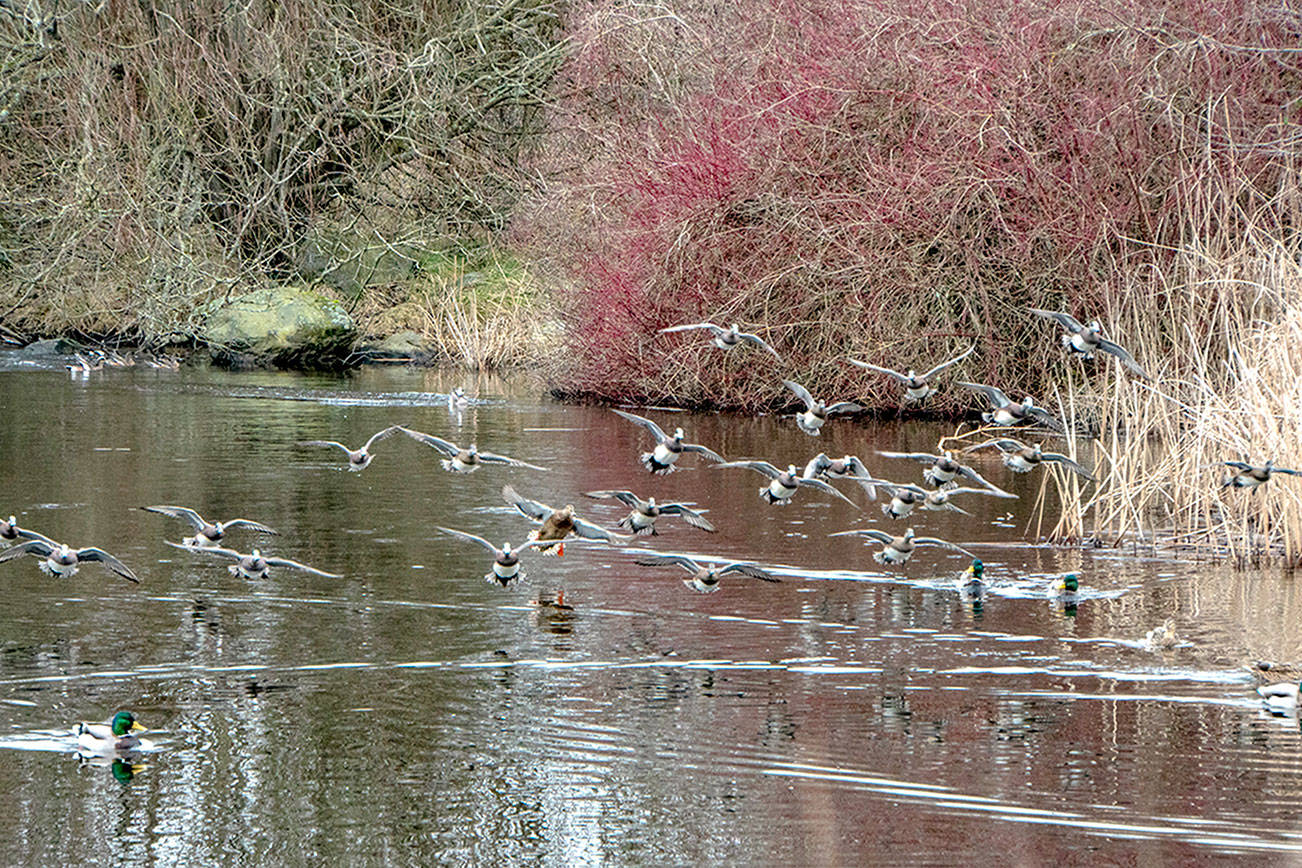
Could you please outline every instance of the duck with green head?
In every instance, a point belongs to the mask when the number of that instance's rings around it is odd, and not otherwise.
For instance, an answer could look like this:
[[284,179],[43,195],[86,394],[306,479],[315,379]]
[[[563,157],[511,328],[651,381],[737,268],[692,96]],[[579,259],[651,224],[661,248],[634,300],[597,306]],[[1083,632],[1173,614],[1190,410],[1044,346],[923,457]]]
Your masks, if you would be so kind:
[[979,598],[983,596],[987,587],[987,583],[984,579],[984,563],[979,559],[974,559],[967,569],[962,572],[955,580],[956,588],[964,598]]
[[110,754],[115,752],[139,749],[142,745],[142,741],[135,733],[145,731],[145,727],[138,723],[132,712],[123,710],[116,713],[110,721],[97,724],[79,723],[77,727],[77,738],[78,748],[85,752],[97,754]]
[[1079,577],[1074,573],[1069,573],[1058,578],[1050,586],[1049,593],[1052,598],[1061,602],[1074,602],[1078,599]]

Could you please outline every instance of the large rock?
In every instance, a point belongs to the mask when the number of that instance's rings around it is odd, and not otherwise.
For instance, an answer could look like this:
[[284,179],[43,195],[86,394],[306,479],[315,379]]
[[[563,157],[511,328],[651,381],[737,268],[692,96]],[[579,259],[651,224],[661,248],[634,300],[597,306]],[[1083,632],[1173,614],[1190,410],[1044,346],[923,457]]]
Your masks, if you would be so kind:
[[355,338],[355,325],[339,303],[314,292],[290,285],[256,290],[212,305],[207,312],[201,338],[210,346],[215,362],[228,365],[271,364],[283,367],[338,367],[343,365]]

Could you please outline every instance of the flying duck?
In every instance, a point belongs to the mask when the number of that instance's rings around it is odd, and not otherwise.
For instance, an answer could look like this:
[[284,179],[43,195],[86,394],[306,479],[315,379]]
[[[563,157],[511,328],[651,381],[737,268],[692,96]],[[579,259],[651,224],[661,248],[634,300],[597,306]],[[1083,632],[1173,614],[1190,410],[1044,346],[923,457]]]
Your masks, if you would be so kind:
[[268,575],[269,567],[276,566],[287,567],[330,578],[341,578],[341,575],[329,573],[289,559],[264,556],[257,547],[247,554],[225,548],[213,546],[191,546],[165,541],[168,545],[190,551],[219,556],[236,561],[227,567],[231,574],[249,579],[263,579]]
[[28,554],[43,558],[39,568],[48,575],[64,578],[75,575],[81,562],[98,562],[111,572],[133,583],[138,583],[139,579],[126,565],[109,553],[97,547],[73,549],[65,544],[57,543],[44,537],[27,540],[0,553],[0,563]]
[[663,514],[680,516],[690,525],[708,532],[713,532],[717,529],[698,512],[681,503],[658,503],[653,496],[643,500],[630,490],[601,490],[586,492],[586,496],[599,499],[604,498],[614,498],[633,510],[619,522],[619,526],[632,531],[633,535],[657,535],[655,528],[656,520]]
[[719,463],[724,461],[723,457],[704,446],[684,441],[684,430],[680,427],[675,429],[675,434],[671,438],[653,421],[644,417],[613,408],[614,413],[646,429],[657,440],[653,451],[640,454],[640,461],[652,474],[666,474],[673,471],[675,465],[682,453],[687,452],[703,454],[709,460]]
[[520,496],[509,484],[503,487],[502,496],[507,503],[541,526],[531,534],[530,539],[542,544],[536,546],[539,551],[564,556],[564,540],[571,534],[587,539],[598,540],[610,543],[628,541],[632,536],[612,532],[575,516],[573,504],[568,504],[560,509]]
[[183,544],[189,546],[208,546],[215,545],[221,541],[230,527],[245,526],[257,532],[277,536],[278,532],[265,525],[255,521],[239,518],[223,522],[209,522],[194,510],[185,507],[168,505],[155,505],[141,508],[142,510],[187,520],[196,531],[194,536],[183,539]]
[[753,565],[739,562],[732,562],[704,565],[689,557],[680,555],[649,555],[635,559],[635,563],[646,566],[680,566],[690,574],[692,578],[682,581],[685,586],[700,593],[711,593],[718,590],[720,579],[725,574],[734,573],[775,583],[781,581],[766,571]]
[[349,463],[349,470],[354,472],[361,471],[369,465],[373,457],[370,451],[374,444],[404,429],[399,425],[393,425],[376,433],[362,446],[355,451],[342,443],[335,441],[319,440],[301,441],[299,445],[306,446],[325,446],[336,447],[344,451],[347,455]]
[[536,542],[526,542],[519,546],[513,546],[508,542],[503,544],[499,549],[482,537],[462,531],[436,525],[438,530],[463,540],[474,542],[479,544],[494,555],[494,560],[490,571],[483,576],[486,581],[506,587],[517,581],[524,581],[527,577],[519,562],[519,553],[525,549],[536,546]]
[[974,343],[967,351],[934,367],[922,374],[918,375],[914,369],[910,369],[905,373],[853,359],[847,359],[856,366],[890,376],[905,386],[905,401],[923,401],[937,391],[937,387],[930,383],[929,379],[946,368],[968,357],[977,348]]
[[796,414],[796,421],[799,428],[807,434],[817,436],[830,415],[836,414],[862,411],[864,408],[852,402],[844,401],[829,405],[822,401],[815,400],[807,389],[794,381],[783,379],[782,384],[795,394],[806,405],[806,409]]
[[472,443],[467,449],[437,436],[420,432],[404,427],[400,427],[401,431],[410,437],[435,449],[450,457],[440,460],[442,467],[449,472],[468,473],[475,471],[483,464],[500,464],[527,468],[542,471],[547,469],[533,464],[490,452],[478,450],[477,445]]
[[787,470],[783,471],[767,461],[757,460],[742,460],[722,463],[717,466],[723,468],[741,467],[755,470],[769,477],[771,481],[768,485],[759,489],[760,496],[769,503],[775,505],[787,505],[800,486],[807,486],[829,493],[858,508],[852,501],[828,483],[819,479],[797,475],[797,467],[793,464],[788,466]]
[[1059,453],[1043,452],[1039,442],[1030,447],[1014,438],[1001,438],[968,447],[967,452],[995,445],[1001,450],[1003,463],[1015,472],[1028,473],[1044,462],[1055,462],[1094,482],[1094,477],[1082,466],[1067,456]]
[[883,531],[874,528],[864,529],[855,529],[833,533],[828,536],[863,535],[884,543],[884,548],[872,556],[876,562],[886,564],[904,564],[909,560],[918,545],[937,545],[957,551],[970,557],[974,557],[972,553],[955,544],[936,538],[915,536],[914,528],[909,527],[902,536],[894,537]]
[[1151,379],[1147,373],[1140,367],[1131,354],[1118,344],[1103,337],[1101,323],[1097,320],[1092,320],[1087,327],[1067,313],[1033,308],[1027,308],[1031,313],[1056,322],[1067,331],[1062,336],[1062,343],[1073,353],[1078,353],[1085,359],[1093,359],[1096,351],[1101,351],[1113,355],[1129,370],[1144,379]]
[[658,331],[662,334],[701,329],[705,329],[711,332],[715,346],[721,349],[727,350],[736,346],[743,341],[751,343],[763,349],[772,355],[776,359],[781,361],[781,357],[774,348],[757,335],[739,331],[737,323],[731,323],[728,329],[710,322],[701,323],[687,324],[663,328]]

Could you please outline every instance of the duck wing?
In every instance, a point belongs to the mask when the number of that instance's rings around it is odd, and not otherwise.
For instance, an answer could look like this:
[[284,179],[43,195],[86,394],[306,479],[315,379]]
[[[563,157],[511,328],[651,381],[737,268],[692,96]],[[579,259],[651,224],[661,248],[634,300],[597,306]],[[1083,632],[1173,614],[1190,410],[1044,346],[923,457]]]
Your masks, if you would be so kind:
[[635,564],[646,566],[680,566],[690,573],[695,574],[702,569],[701,565],[690,557],[678,555],[649,554],[647,556],[635,558]]
[[775,479],[781,475],[781,471],[769,462],[761,460],[739,460],[735,461],[725,461],[718,464],[718,468],[723,468],[740,467],[752,469],[762,473],[770,478]]
[[331,578],[342,578],[342,575],[327,572],[290,559],[264,556],[264,559],[269,566],[279,566],[291,568],[318,575]]
[[717,568],[716,573],[720,575],[727,573],[736,573],[770,582],[777,583],[782,581],[770,573],[756,566],[749,564],[734,562],[721,567]]
[[975,557],[972,553],[962,547],[948,541],[937,538],[929,537],[914,537],[913,541],[915,545],[932,545],[944,547],[956,551],[960,552],[970,557]]
[[587,539],[603,541],[610,543],[632,540],[632,536],[613,532],[581,518],[573,517],[573,523],[574,527],[573,531],[577,536]]
[[738,332],[737,337],[752,343],[762,348],[771,354],[779,361],[781,361],[781,357],[773,347],[757,335],[752,333]]
[[257,532],[272,535],[279,535],[277,531],[259,522],[254,521],[241,518],[236,518],[222,523],[223,527],[227,528],[235,526],[242,526],[247,527]]
[[1152,379],[1138,364],[1130,353],[1118,344],[1102,337],[1099,342],[1099,349],[1118,358],[1127,369],[1144,379]]
[[681,503],[660,504],[661,513],[680,516],[690,525],[708,532],[716,532],[716,527],[698,512]]
[[900,382],[907,384],[910,380],[907,375],[891,369],[850,358],[848,360],[851,364],[892,377]]
[[448,440],[429,434],[403,427],[402,432],[413,439],[433,448],[450,457],[454,456],[460,452],[460,447]]
[[857,535],[866,536],[886,544],[892,543],[895,539],[890,534],[875,528],[857,528],[849,530],[831,533],[829,536],[840,536]]
[[858,509],[858,505],[856,504],[837,489],[830,484],[820,479],[816,479],[803,477],[796,477],[797,483],[799,487],[812,487],[830,494],[842,500]]
[[113,555],[97,547],[89,547],[77,550],[76,554],[78,561],[90,561],[99,562],[113,573],[133,583],[139,583],[139,579],[129,568]]
[[703,329],[708,329],[716,336],[721,336],[727,333],[727,330],[711,322],[700,322],[702,323],[685,324],[659,329],[659,333],[673,333],[690,330]]
[[617,409],[612,408],[612,412],[642,427],[648,431],[656,438],[657,442],[663,442],[669,439],[665,433],[656,423],[649,419],[638,415]]
[[722,456],[710,449],[700,444],[683,442],[681,445],[683,451],[701,454],[708,459],[718,463],[722,463],[726,460]]
[[1084,325],[1077,320],[1072,315],[1066,313],[1033,308],[1028,308],[1028,311],[1034,314],[1056,322],[1069,332],[1074,334],[1084,330]]
[[913,460],[922,463],[931,464],[943,457],[927,453],[907,453],[878,450],[876,453],[884,457]]
[[48,557],[58,545],[47,539],[32,539],[23,543],[17,544],[5,550],[0,553],[0,563],[17,558],[25,554],[31,554],[35,556]]
[[1095,481],[1095,479],[1084,467],[1065,455],[1059,453],[1043,452],[1041,456],[1044,461],[1051,461],[1064,465],[1064,466],[1091,481]]
[[[142,510],[165,515],[186,520],[197,530],[202,530],[208,523],[197,511],[185,507],[169,505],[155,505],[151,506],[141,507]],[[312,443],[317,444],[321,441],[310,441]]]
[[801,385],[791,380],[783,379],[782,383],[800,399],[806,404],[807,408],[811,410],[815,407],[817,403],[809,391]]
[[299,446],[320,446],[335,447],[351,455],[352,450],[344,444],[337,441],[321,440],[311,440],[307,441],[299,441]]
[[166,540],[163,542],[170,546],[191,552],[213,555],[230,558],[238,561],[247,556],[235,550],[222,547],[212,546],[193,546]]
[[500,549],[492,544],[484,538],[470,533],[441,526],[435,526],[438,530],[463,540],[477,543],[495,555],[499,553]]
[[502,487],[502,496],[506,503],[514,507],[525,516],[535,521],[541,522],[546,520],[555,510],[551,507],[543,503],[525,498],[518,494],[508,483]]
[[920,376],[919,379],[926,380],[944,369],[965,359],[973,353],[977,347],[974,343],[968,350],[957,356],[939,364]]
[[480,460],[487,463],[504,464],[512,466],[523,467],[546,472],[546,468],[506,456],[482,450],[477,453]]
[[979,391],[985,394],[996,409],[1001,408],[1013,403],[1004,392],[996,387],[981,384],[966,382],[957,382],[958,386],[969,388]]
[[393,425],[379,431],[370,437],[366,442],[363,449],[368,450],[376,443],[389,437],[398,432],[408,430],[400,425]]
[[861,405],[851,401],[843,401],[828,405],[825,409],[826,413],[830,415],[832,414],[858,412],[865,410]]
[[628,490],[599,490],[595,491],[584,492],[586,496],[596,499],[613,498],[633,509],[638,509],[646,503],[633,492]]

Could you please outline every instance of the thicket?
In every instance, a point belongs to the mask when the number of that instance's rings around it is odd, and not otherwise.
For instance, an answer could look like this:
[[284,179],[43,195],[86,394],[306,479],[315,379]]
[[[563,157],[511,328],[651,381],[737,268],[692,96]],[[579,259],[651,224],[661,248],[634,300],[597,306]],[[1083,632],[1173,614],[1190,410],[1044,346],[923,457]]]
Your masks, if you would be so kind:
[[[388,250],[418,264],[453,241],[485,242],[505,226],[519,197],[534,185],[521,160],[543,132],[542,104],[565,50],[561,3],[548,0],[387,0],[300,2],[200,0],[174,4],[34,0],[0,4],[0,323],[15,332],[127,332],[150,342],[193,333],[195,307],[212,297],[270,280],[290,280],[369,260]],[[344,291],[350,304],[364,301],[357,286]]]
[[[749,407],[790,403],[768,359],[721,355],[698,335],[657,335],[658,328],[706,319],[750,325],[785,354],[784,370],[832,400],[856,395],[888,407],[898,403],[898,387],[842,362],[847,355],[898,369],[928,367],[977,342],[979,352],[961,367],[965,377],[1042,395],[1064,372],[1055,330],[1025,314],[1025,306],[1067,310],[1080,317],[1137,323],[1155,355],[1189,344],[1169,326],[1173,304],[1198,343],[1218,340],[1196,306],[1216,307],[1218,290],[1172,293],[1181,263],[1237,246],[1249,233],[1297,253],[1300,17],[1288,4],[1245,2],[1021,2],[1017,0],[759,0],[633,5],[602,0],[580,5],[571,15],[572,53],[558,78],[544,171],[561,176],[520,227],[575,282],[568,296],[571,341],[560,383],[571,393],[606,398]],[[937,410],[970,405],[972,396],[951,390],[934,398]]]

